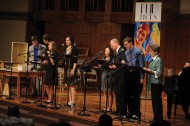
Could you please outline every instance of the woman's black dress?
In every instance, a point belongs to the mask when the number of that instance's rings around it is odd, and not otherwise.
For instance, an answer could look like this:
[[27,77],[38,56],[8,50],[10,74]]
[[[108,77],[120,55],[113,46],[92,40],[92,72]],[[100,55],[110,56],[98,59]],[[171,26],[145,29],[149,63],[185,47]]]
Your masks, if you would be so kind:
[[106,91],[107,91],[107,85],[108,87],[108,91],[112,91],[113,89],[113,78],[108,66],[110,61],[112,60],[108,61],[104,59],[102,59],[106,62],[108,62],[102,66],[103,72],[102,70],[101,82],[102,86],[101,84],[101,90]]
[[65,52],[66,57],[65,55],[66,58],[65,63],[64,76],[64,80],[65,80],[67,84],[71,85],[75,85],[79,84],[77,82],[77,68],[75,69],[74,76],[70,77],[66,76],[68,75],[68,71],[69,73],[72,69],[75,62],[77,65],[78,57],[78,48],[77,50],[76,46],[73,46],[70,52],[71,53]]
[[44,84],[51,85],[57,84],[56,85],[58,84],[58,76],[57,65],[57,61],[58,53],[59,52],[55,51],[51,54],[51,57],[54,61],[55,64],[53,65],[51,64],[49,56],[48,59],[47,57],[48,63],[46,67],[46,72],[44,82]]

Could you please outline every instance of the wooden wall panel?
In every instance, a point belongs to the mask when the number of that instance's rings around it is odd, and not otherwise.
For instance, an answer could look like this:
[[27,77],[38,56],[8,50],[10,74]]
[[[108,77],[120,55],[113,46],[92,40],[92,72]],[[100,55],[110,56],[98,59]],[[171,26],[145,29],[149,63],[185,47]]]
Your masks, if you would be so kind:
[[171,24],[164,24],[164,22],[161,26],[161,56],[164,62],[164,66],[170,68],[178,69],[182,67],[183,66],[185,61],[190,60],[190,24],[179,24],[175,23]]
[[[61,20],[46,22],[45,25],[45,32],[53,35],[56,41],[60,42],[65,43],[65,35],[69,34],[73,35],[76,41],[77,46],[86,47],[90,48],[90,55],[94,55],[101,50],[104,50],[105,47],[109,45],[109,41],[113,38],[123,39],[123,37],[132,36],[134,31],[133,27],[134,23],[134,13],[120,13],[116,14],[109,11],[110,8],[106,8],[109,9],[104,12],[108,13],[107,18],[109,20],[103,20],[101,21],[95,18],[90,22],[89,19],[81,18],[81,20],[72,21],[68,22],[64,21],[64,19],[60,21]],[[179,4],[180,0],[168,0],[166,1],[162,1],[162,11],[161,34],[161,56],[164,62],[164,66],[168,68],[179,69],[181,68],[186,60],[190,60],[190,15],[179,15]],[[81,13],[81,17],[84,13],[84,9]],[[107,1],[109,5],[111,4]]]
[[105,47],[109,46],[109,43],[112,38],[116,38],[120,39],[121,29],[121,28],[120,24],[108,23],[93,23],[67,22],[47,22],[45,26],[46,31],[44,32],[48,33],[52,34],[52,35],[54,39],[58,44],[65,43],[65,37],[69,34],[73,36],[74,36],[76,44],[81,47],[86,47],[90,48],[89,54],[92,55],[92,56],[99,52],[99,51],[104,50]]

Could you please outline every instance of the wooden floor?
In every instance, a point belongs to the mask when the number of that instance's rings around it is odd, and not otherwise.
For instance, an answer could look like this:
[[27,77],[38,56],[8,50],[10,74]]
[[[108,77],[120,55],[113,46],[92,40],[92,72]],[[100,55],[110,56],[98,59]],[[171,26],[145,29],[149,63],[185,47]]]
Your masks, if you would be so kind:
[[[54,106],[53,108],[55,109],[49,108],[53,105],[48,105],[43,102],[40,101],[35,103],[35,99],[31,98],[27,98],[23,97],[19,100],[15,99],[11,100],[6,100],[5,97],[0,97],[0,110],[2,115],[0,115],[1,117],[5,115],[7,107],[6,106],[10,104],[18,104],[20,109],[22,109],[21,114],[22,112],[22,116],[27,117],[34,118],[36,126],[38,125],[44,126],[52,122],[56,122],[61,118],[62,118],[69,121],[72,125],[79,126],[93,126],[97,125],[98,119],[101,113],[99,110],[100,106],[99,101],[100,97],[99,93],[97,93],[93,91],[87,91],[86,98],[86,103],[85,105],[86,111],[84,111],[84,96],[83,92],[78,91],[77,98],[76,106],[75,110],[73,110],[63,105],[68,102],[67,101],[67,89],[62,90],[64,89],[57,88],[57,103],[56,107],[59,107],[56,110]],[[123,120],[114,120],[113,123],[115,125],[119,125],[123,124],[125,126],[133,126],[138,125],[143,126],[147,126],[151,125],[147,122],[153,119],[153,115],[152,111],[151,100],[147,98],[143,98],[145,97],[145,93],[143,93],[141,97],[141,109],[142,115],[141,119],[140,124]],[[175,118],[173,114],[172,115],[170,120],[168,120],[166,113],[167,109],[167,103],[165,98],[163,96],[163,112],[164,120],[166,120],[170,121],[172,125],[173,126],[186,126],[190,125],[190,121],[184,119],[184,114],[182,110],[180,105],[177,106],[177,114]],[[101,109],[105,109],[105,102],[103,97],[102,96],[101,105]],[[42,104],[47,106],[48,108],[37,107],[37,104]],[[81,113],[90,114],[90,116],[79,116],[78,113]],[[28,101],[31,103],[27,104],[23,103],[23,101]],[[114,119],[117,116],[112,115],[109,113]],[[115,101],[114,103],[113,110],[115,110]],[[172,111],[173,113],[173,108]]]

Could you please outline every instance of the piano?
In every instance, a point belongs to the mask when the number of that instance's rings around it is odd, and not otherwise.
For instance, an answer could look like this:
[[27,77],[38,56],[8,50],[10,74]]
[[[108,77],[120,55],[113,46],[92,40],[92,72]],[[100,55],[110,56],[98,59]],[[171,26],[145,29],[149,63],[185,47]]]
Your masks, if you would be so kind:
[[[166,92],[167,96],[167,115],[170,120],[171,116],[172,103],[174,103],[174,116],[176,116],[176,112],[177,104],[179,104],[180,103],[183,107],[182,107],[186,115],[188,113],[188,106],[189,108],[190,102],[190,67],[187,67],[182,69],[182,74],[181,72],[180,76],[176,75],[170,76],[166,76],[164,79],[164,91]],[[184,109],[183,106],[187,107],[187,108]],[[187,112],[185,112],[186,110]]]
[[164,79],[164,91],[166,92],[167,96],[167,115],[169,120],[171,117],[172,102],[173,104],[174,102],[174,116],[176,116],[176,111],[177,105],[179,102],[179,84],[178,80],[179,76],[177,75],[174,75],[170,76],[165,76]]

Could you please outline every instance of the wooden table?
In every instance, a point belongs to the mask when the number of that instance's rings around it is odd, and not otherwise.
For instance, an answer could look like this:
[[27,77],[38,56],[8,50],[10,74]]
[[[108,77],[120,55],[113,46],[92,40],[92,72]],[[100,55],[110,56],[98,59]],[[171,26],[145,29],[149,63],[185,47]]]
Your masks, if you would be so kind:
[[[21,82],[20,84],[21,80],[21,77],[27,77],[27,72],[25,71],[12,70],[12,77],[17,77],[17,98],[20,99],[20,93],[21,95],[20,91],[21,87]],[[41,76],[43,76],[45,72],[39,71],[28,71],[28,77],[31,78],[40,77],[44,78]],[[6,76],[10,77],[11,75],[11,70],[9,70],[4,68],[0,68],[0,75],[3,75],[4,77]],[[42,84],[42,89],[43,89],[43,83]],[[43,94],[43,90],[42,90],[42,94]],[[43,80],[41,81],[43,82]]]

